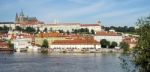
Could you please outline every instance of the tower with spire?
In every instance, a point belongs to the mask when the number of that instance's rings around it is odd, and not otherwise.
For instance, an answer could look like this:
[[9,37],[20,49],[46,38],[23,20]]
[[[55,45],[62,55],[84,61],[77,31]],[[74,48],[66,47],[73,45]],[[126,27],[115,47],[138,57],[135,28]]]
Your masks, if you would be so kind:
[[19,21],[18,18],[19,20],[18,13],[16,13],[15,22],[17,23]]
[[22,23],[23,22],[25,17],[24,18],[24,14],[22,10],[19,14],[17,12],[16,15],[15,19],[16,23]]
[[37,23],[39,21],[35,18],[37,17],[31,17],[25,16],[23,11],[22,9],[20,13],[16,13],[16,15],[15,19],[16,23],[20,24],[25,23],[25,24],[28,23]]

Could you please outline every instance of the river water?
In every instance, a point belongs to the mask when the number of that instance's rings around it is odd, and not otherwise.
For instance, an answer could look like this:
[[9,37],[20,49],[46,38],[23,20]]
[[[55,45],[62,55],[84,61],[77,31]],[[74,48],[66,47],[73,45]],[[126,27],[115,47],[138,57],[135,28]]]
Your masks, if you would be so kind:
[[79,53],[68,53],[62,54],[56,53],[50,54],[32,53],[14,53],[0,52],[0,72],[125,72],[122,68],[120,59],[118,57],[122,54],[116,53],[109,53],[105,54],[101,53],[83,53],[85,54]]

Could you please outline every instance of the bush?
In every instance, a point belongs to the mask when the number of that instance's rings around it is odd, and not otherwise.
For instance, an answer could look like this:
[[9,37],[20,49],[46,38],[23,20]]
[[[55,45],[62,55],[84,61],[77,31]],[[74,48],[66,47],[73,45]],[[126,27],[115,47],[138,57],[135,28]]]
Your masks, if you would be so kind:
[[120,48],[123,49],[124,53],[125,52],[129,51],[129,45],[125,42],[121,42],[120,44]]

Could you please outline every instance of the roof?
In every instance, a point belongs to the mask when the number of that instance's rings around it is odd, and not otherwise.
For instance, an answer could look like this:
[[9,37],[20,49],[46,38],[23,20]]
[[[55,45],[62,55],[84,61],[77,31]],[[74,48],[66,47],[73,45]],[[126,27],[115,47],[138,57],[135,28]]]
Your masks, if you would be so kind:
[[96,32],[96,35],[101,36],[122,36],[116,32],[111,32],[103,31],[99,31],[101,32]]
[[101,26],[98,24],[86,24],[74,23],[55,23],[57,24],[53,23],[50,23],[46,25],[56,26],[63,25],[74,25],[87,26]]
[[80,25],[80,23],[55,23],[57,24],[53,23],[50,23],[45,25],[49,25],[54,26],[65,25]]
[[101,26],[98,24],[81,24],[81,26]]
[[46,37],[61,37],[65,36],[61,33],[53,32],[45,33],[43,32],[39,34],[39,37],[43,38]]
[[95,44],[101,44],[92,38],[75,38],[77,39],[69,40],[56,40],[53,42],[51,43],[54,45],[85,45],[90,44],[88,45]]

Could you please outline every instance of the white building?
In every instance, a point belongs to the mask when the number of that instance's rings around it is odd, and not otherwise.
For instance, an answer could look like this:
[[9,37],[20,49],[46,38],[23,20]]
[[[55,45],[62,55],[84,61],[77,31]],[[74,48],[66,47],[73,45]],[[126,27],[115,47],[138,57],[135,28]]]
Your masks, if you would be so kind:
[[12,27],[10,28],[15,29],[16,24],[13,22],[0,22],[0,27],[5,27],[3,26]]
[[102,29],[101,30],[101,25],[99,21],[97,23],[93,24],[88,24],[74,23],[59,23],[53,24],[55,23],[46,24],[42,24],[42,26],[38,27],[41,29],[39,30],[44,30],[46,27],[48,30],[52,30],[51,29],[55,31],[60,30],[62,30],[66,32],[66,31],[70,31],[70,32],[74,29],[88,28],[90,32],[92,30],[97,31],[101,31]]
[[101,24],[101,22],[99,21],[95,24],[82,24],[80,25],[82,29],[83,28],[88,28],[90,32],[92,30],[93,30],[97,32],[98,31],[102,31]]
[[94,37],[95,40],[99,42],[103,39],[105,39],[111,42],[113,42],[113,41],[118,43],[119,46],[120,42],[122,42],[123,38],[122,35],[120,35],[115,32],[106,32],[102,31],[104,32],[96,32],[96,35]]
[[52,50],[53,51],[58,51],[63,52],[61,51],[72,52],[85,52],[83,51],[89,52],[96,51],[96,50],[101,48],[101,47],[100,43],[92,39],[76,39],[72,40],[57,40],[53,42],[50,46],[50,47]]
[[24,38],[19,38],[13,41],[14,43],[14,49],[18,52],[25,50],[27,50],[28,46],[32,45],[28,42],[29,41]]
[[62,30],[66,32],[66,31],[70,31],[71,33],[72,29],[80,29],[81,27],[80,28],[80,23],[60,23],[58,24],[45,24],[41,27],[44,28],[41,30],[45,30],[43,29],[46,28],[49,30],[57,31],[58,30]]

